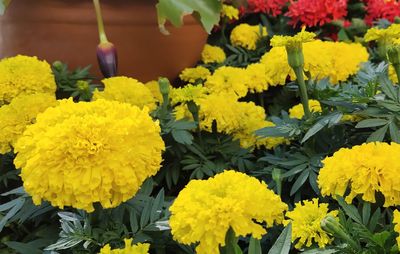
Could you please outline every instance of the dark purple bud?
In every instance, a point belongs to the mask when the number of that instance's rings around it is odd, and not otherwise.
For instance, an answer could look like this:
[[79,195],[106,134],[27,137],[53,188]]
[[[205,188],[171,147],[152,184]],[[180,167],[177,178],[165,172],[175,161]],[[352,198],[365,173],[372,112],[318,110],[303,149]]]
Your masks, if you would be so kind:
[[117,51],[113,43],[107,42],[102,42],[104,43],[100,43],[97,47],[97,57],[99,66],[102,73],[105,78],[107,78],[112,77],[117,75],[118,62]]

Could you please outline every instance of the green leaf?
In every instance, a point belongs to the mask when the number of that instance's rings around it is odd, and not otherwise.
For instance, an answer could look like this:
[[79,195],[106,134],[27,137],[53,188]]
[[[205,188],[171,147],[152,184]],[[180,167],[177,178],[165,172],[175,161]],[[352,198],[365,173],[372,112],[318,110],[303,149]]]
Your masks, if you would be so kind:
[[397,126],[394,121],[391,121],[389,125],[389,130],[392,141],[397,142],[395,143],[400,143],[400,131],[398,127]]
[[383,141],[383,140],[388,129],[388,125],[386,125],[372,133],[369,137],[368,136],[367,142],[379,142]]
[[256,239],[252,237],[250,239],[248,254],[262,254],[261,245],[260,240],[258,239]]
[[172,130],[171,132],[172,136],[176,142],[181,143],[179,144],[189,145],[193,143],[193,137],[191,133],[185,130]]
[[341,28],[338,33],[338,37],[339,41],[350,41],[350,39],[346,32],[347,31],[343,28]]
[[307,180],[309,176],[310,172],[311,171],[307,170],[302,172],[293,185],[291,189],[290,194],[291,196],[295,194]]
[[21,254],[39,254],[43,253],[42,251],[31,244],[27,243],[15,242],[16,241],[11,241],[5,243],[8,247],[16,251]]
[[368,128],[380,126],[386,125],[388,122],[388,120],[384,119],[367,119],[359,122],[356,126],[356,128]]
[[369,202],[364,202],[363,205],[362,214],[362,218],[363,224],[367,226],[371,215],[371,206]]
[[337,197],[337,200],[339,204],[347,215],[351,218],[356,222],[363,225],[361,217],[356,207],[350,204],[347,204],[343,198],[341,197]]
[[381,212],[380,208],[377,208],[373,215],[372,215],[368,226],[369,230],[373,232],[378,224],[379,220],[381,217]]
[[165,24],[168,19],[173,25],[178,27],[183,25],[183,17],[186,15],[196,13],[199,15],[202,24],[205,29],[209,34],[214,25],[219,23],[220,17],[220,13],[222,6],[221,1],[211,0],[195,0],[197,1],[189,0],[159,0],[159,2],[156,6],[158,15],[158,20],[160,31],[165,34],[170,33],[165,29]]
[[339,122],[343,115],[341,112],[335,112],[326,116],[320,120],[308,130],[301,142],[302,144],[321,130],[326,126],[329,125],[329,127]]
[[292,231],[292,226],[290,222],[282,232],[278,238],[275,243],[269,251],[268,254],[288,254],[290,250],[291,245]]
[[156,197],[152,205],[150,216],[150,222],[153,222],[159,219],[160,217],[160,216],[164,202],[164,189],[161,189],[161,190]]

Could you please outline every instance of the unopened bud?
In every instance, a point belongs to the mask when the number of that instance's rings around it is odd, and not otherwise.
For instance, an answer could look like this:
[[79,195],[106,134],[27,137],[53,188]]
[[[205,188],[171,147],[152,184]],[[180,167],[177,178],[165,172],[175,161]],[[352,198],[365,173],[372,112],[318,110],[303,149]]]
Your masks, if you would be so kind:
[[394,45],[389,47],[388,47],[387,51],[388,59],[391,64],[395,66],[398,65],[400,65],[400,45]]
[[54,61],[52,65],[54,69],[59,71],[62,70],[63,66],[62,62],[60,61]]
[[103,76],[107,78],[112,77],[117,75],[118,61],[117,52],[115,46],[110,42],[103,42],[98,45],[97,50],[97,57],[99,66]]
[[286,47],[288,59],[289,66],[294,69],[299,68],[303,68],[304,64],[304,57],[302,49],[302,48],[301,44],[299,47],[292,47],[288,46]]

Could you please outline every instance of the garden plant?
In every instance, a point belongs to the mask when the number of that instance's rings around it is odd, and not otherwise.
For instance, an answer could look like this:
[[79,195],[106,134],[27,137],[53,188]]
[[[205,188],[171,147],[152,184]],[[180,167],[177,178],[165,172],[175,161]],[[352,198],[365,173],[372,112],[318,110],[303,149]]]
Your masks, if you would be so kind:
[[[105,78],[93,76],[90,66],[71,70],[62,60],[50,63],[35,56],[19,55],[0,59],[0,254],[72,253],[181,254],[281,254],[295,253],[314,254],[392,254],[400,252],[400,2],[396,0],[257,0],[237,1],[203,0],[159,0],[157,5],[161,32],[166,33],[165,21],[180,27],[184,15],[193,14],[210,34],[197,65],[184,68],[176,79],[140,80],[118,74],[117,46],[106,35],[107,25],[101,16],[101,1],[93,0],[98,20],[100,43],[97,47],[98,63]],[[0,1],[2,10],[13,1]]]

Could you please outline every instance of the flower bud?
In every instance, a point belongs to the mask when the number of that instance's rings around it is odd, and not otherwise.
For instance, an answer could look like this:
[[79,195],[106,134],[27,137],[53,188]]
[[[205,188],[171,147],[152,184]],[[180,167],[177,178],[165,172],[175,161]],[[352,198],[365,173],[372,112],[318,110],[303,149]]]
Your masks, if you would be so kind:
[[390,47],[388,47],[387,52],[389,62],[394,66],[399,65],[400,65],[400,45],[394,45]]
[[159,78],[158,82],[159,84],[160,91],[163,96],[169,94],[170,84],[169,80],[166,78]]
[[61,71],[63,67],[63,65],[61,61],[54,61],[52,65],[55,70]]
[[304,66],[304,57],[302,49],[302,45],[300,43],[300,45],[296,47],[286,46],[287,53],[289,66],[294,69],[299,68],[303,68]]
[[333,216],[329,215],[328,214],[321,222],[321,228],[325,231],[333,235],[340,235],[344,233],[338,221]]
[[115,46],[110,42],[106,41],[108,42],[101,42],[97,47],[97,57],[99,66],[103,76],[107,78],[112,77],[117,75],[118,60],[117,53]]

